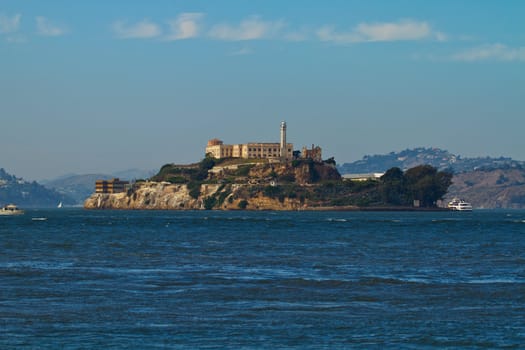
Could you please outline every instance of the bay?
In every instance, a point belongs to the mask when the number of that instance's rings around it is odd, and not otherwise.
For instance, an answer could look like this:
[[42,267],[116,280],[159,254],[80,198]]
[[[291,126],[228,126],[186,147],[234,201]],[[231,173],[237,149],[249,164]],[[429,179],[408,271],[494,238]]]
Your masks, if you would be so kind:
[[0,349],[39,348],[58,349],[102,348],[106,349],[205,348],[520,348],[525,341],[525,211],[423,212],[288,212],[146,211],[88,211],[80,209],[30,210],[20,217],[0,217]]

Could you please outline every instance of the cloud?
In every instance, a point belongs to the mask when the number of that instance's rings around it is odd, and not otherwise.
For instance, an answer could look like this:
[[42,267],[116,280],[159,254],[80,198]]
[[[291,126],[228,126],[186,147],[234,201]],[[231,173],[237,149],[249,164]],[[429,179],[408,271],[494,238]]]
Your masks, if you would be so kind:
[[425,22],[418,22],[409,20],[406,20],[395,23],[379,23],[369,24],[363,23],[358,25],[357,32],[365,41],[388,41],[411,40],[419,40],[430,36],[431,30],[429,25]]
[[6,41],[9,43],[16,44],[26,43],[27,41],[27,40],[26,36],[17,34],[13,35],[10,35],[6,37]]
[[249,55],[253,54],[253,50],[249,48],[242,48],[238,50],[231,53],[230,56],[238,56]]
[[446,35],[442,33],[433,31],[430,25],[426,22],[410,20],[401,20],[397,22],[371,23],[361,23],[350,32],[336,32],[333,26],[324,26],[317,31],[318,38],[322,41],[332,42],[342,44],[368,42],[410,41],[434,38],[439,41],[446,41]]
[[41,16],[37,16],[36,18],[36,22],[37,34],[43,36],[59,36],[64,35],[67,31],[65,27],[62,27],[52,23],[46,18]]
[[471,62],[478,61],[525,61],[525,47],[512,48],[497,42],[496,44],[490,44],[472,48],[459,52],[451,56],[451,59],[455,61]]
[[283,21],[263,21],[258,17],[254,16],[244,20],[237,26],[232,26],[228,24],[223,24],[215,25],[209,32],[210,37],[220,40],[233,41],[254,40],[268,38],[272,37],[278,34],[279,32],[285,25]]
[[145,19],[140,22],[133,24],[128,25],[126,21],[117,21],[113,23],[113,30],[117,38],[124,39],[129,39],[136,38],[141,39],[158,37],[162,32],[160,28],[156,23],[152,22],[147,19]]
[[441,32],[435,32],[434,35],[435,39],[440,42],[443,42],[448,41],[448,36],[445,34]]
[[198,36],[199,32],[199,25],[198,21],[203,17],[203,13],[183,13],[174,20],[168,22],[170,29],[170,34],[167,35],[165,39],[168,40],[179,40],[192,38]]
[[11,17],[9,17],[2,13],[0,13],[0,34],[8,33],[12,33],[18,31],[21,19],[21,14],[17,14]]

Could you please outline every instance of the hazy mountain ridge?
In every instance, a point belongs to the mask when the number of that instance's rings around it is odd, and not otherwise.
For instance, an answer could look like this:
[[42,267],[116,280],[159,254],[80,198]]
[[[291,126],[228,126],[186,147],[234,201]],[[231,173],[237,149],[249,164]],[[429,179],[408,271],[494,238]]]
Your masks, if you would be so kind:
[[82,175],[70,174],[58,177],[54,179],[30,182],[9,173],[0,167],[0,205],[4,205],[10,203],[14,203],[21,207],[54,207],[60,202],[69,206],[82,204],[95,190],[95,181],[98,179],[108,179],[119,177],[128,180],[142,178],[147,178],[153,175],[155,171],[151,171],[136,169],[130,169],[110,174],[86,174]]
[[392,152],[382,155],[366,155],[360,160],[350,163],[345,163],[337,167],[341,174],[354,174],[384,172],[393,167],[398,167],[403,170],[409,169],[418,165],[427,164],[442,170],[449,169],[455,174],[484,169],[521,169],[525,168],[525,162],[514,160],[508,157],[501,157],[497,158],[487,157],[475,157],[471,158],[459,156],[438,148],[430,148],[418,147],[420,148],[408,149],[398,152]]
[[70,205],[75,204],[75,200],[66,195],[54,190],[46,188],[34,181],[33,182],[29,182],[8,173],[2,168],[0,168],[0,204],[4,205],[10,203],[14,203],[21,207],[55,207],[60,202],[66,205]]
[[116,172],[112,174],[85,174],[81,175],[73,174],[59,177],[55,179],[42,181],[43,185],[48,188],[53,189],[63,194],[73,198],[77,204],[81,204],[94,192],[96,180],[106,180],[114,178],[120,178],[124,180],[144,179],[150,177],[155,174],[155,172],[146,170],[136,169],[130,169],[122,171]]
[[56,180],[46,181],[44,184],[45,187],[56,191],[64,195],[66,195],[74,199],[75,204],[80,204],[95,191],[95,184],[96,180],[101,179],[105,180],[113,178],[113,175],[101,174],[89,174],[85,175],[71,175],[67,177],[55,179]]

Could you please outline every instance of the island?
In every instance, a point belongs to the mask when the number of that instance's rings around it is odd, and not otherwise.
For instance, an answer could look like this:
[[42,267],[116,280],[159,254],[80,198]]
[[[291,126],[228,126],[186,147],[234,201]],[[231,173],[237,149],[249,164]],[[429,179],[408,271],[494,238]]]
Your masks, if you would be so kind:
[[286,142],[286,122],[281,122],[280,143],[249,143],[228,145],[217,139],[211,139],[206,146],[205,157],[198,163],[182,165],[168,164],[162,166],[157,174],[146,180],[137,180],[130,183],[118,179],[97,181],[96,190],[84,203],[85,209],[145,209],[168,210],[438,210],[442,199],[451,183],[452,173],[440,171],[429,165],[420,165],[404,171],[396,167],[390,169],[383,174],[358,178],[343,178],[338,171],[334,158],[323,160],[321,147],[313,145],[309,148],[303,147],[301,151],[293,151],[293,144]]

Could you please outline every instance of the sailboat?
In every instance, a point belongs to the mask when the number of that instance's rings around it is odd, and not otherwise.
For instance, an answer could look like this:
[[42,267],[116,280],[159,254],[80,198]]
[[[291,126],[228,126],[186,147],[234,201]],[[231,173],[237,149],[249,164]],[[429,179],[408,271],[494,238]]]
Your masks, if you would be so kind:
[[57,206],[57,208],[62,208],[63,204],[61,201],[60,201]]

